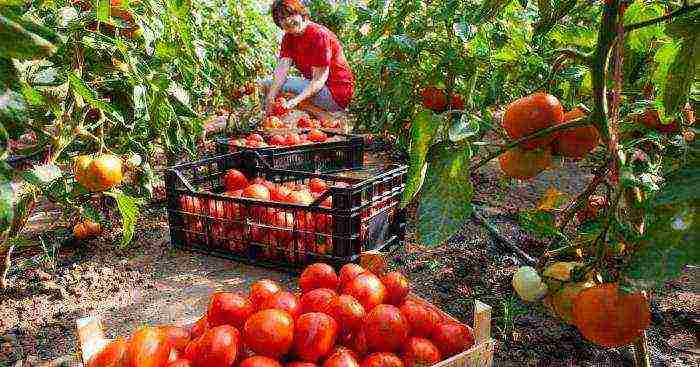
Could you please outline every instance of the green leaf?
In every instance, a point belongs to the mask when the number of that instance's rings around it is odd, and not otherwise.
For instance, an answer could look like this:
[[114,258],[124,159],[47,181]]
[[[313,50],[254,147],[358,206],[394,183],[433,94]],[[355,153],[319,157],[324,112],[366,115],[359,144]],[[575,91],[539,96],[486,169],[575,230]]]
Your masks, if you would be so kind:
[[5,182],[0,185],[0,234],[4,233],[9,227],[12,223],[14,216],[14,210],[13,206],[15,194],[12,186],[9,182]]
[[660,47],[655,54],[654,58],[654,62],[658,65],[653,75],[653,83],[657,92],[657,96],[663,96],[667,78],[669,71],[669,69],[680,49],[680,42],[669,42]]
[[697,75],[697,58],[700,57],[700,36],[685,38],[681,46],[681,48],[670,68],[669,68],[663,95],[663,101],[666,113],[669,117],[680,111],[685,104],[692,84]]
[[473,39],[478,32],[478,28],[475,26],[467,23],[461,22],[455,22],[453,25],[453,29],[455,33],[462,41],[462,42],[466,43]]
[[674,18],[671,22],[666,25],[665,32],[671,36],[677,38],[685,38],[696,37],[700,32],[700,12],[694,11]]
[[0,55],[7,57],[19,59],[34,59],[48,57],[56,52],[56,48],[52,43],[41,37],[29,31],[17,23],[4,16],[0,15]]
[[402,206],[406,206],[420,189],[424,180],[426,169],[425,165],[427,152],[432,144],[435,135],[438,128],[438,123],[436,118],[430,110],[422,110],[416,116],[411,126],[411,145],[409,153],[409,166],[407,183],[402,199]]
[[98,21],[106,23],[110,21],[110,0],[96,0],[96,17]]
[[452,125],[448,131],[449,139],[453,142],[458,142],[467,138],[473,137],[478,134],[481,121],[479,117],[473,114],[469,113],[463,113],[457,122]]
[[117,202],[118,208],[122,218],[122,226],[123,232],[120,247],[125,248],[131,241],[134,234],[136,222],[139,215],[139,206],[140,202],[134,198],[117,191],[112,192],[106,192],[104,193],[114,198]]
[[442,145],[436,148],[426,176],[425,188],[421,196],[418,211],[418,231],[421,241],[428,246],[437,246],[456,233],[469,217],[472,211],[471,200],[473,192],[473,187],[470,181],[469,162],[471,157],[470,150],[453,150]]
[[142,84],[134,86],[133,90],[134,110],[134,116],[136,120],[148,120],[150,119],[148,111],[147,98],[146,94],[147,90],[146,86]]
[[31,170],[27,171],[23,171],[21,174],[24,179],[28,182],[35,185],[40,187],[44,187],[48,186],[53,182],[61,177],[62,177],[62,171],[57,165],[53,164],[46,164],[44,165],[36,166]]
[[109,119],[115,122],[124,123],[124,120],[120,113],[113,107],[109,104],[97,98],[97,93],[84,82],[73,72],[68,72],[68,77],[70,84],[77,94],[78,94],[91,106],[102,110]]
[[[637,52],[644,53],[648,52],[649,47],[656,38],[664,37],[663,28],[660,24],[655,24],[647,27],[641,28],[628,33],[626,39],[630,47]],[[625,25],[648,20],[664,15],[664,6],[660,4],[645,4],[645,2],[636,1],[630,5],[625,12],[624,19]]]

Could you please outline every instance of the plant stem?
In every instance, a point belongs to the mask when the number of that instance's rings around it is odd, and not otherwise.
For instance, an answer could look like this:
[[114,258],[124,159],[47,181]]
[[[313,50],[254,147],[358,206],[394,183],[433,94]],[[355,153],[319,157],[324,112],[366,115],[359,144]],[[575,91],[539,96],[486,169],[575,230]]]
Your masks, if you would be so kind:
[[505,152],[513,148],[530,139],[547,135],[551,133],[570,128],[586,126],[590,125],[591,123],[587,117],[583,117],[543,129],[537,131],[529,135],[522,137],[511,142],[504,146],[500,149],[490,154],[485,158],[481,160],[477,163],[470,167],[471,171],[477,169],[484,165],[489,161],[499,156]]
[[675,11],[660,17],[636,23],[634,23],[624,27],[626,32],[633,31],[645,27],[656,24],[693,11],[700,9],[700,3],[692,5],[685,3],[683,7]]

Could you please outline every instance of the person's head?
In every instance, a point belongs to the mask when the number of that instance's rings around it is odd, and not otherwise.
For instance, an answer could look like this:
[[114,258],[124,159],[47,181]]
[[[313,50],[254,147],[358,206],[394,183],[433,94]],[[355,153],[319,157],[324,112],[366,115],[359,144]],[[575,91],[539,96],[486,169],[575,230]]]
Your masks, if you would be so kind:
[[276,25],[287,33],[301,33],[304,29],[309,19],[309,10],[302,4],[300,0],[275,0],[272,5],[271,10],[274,21]]

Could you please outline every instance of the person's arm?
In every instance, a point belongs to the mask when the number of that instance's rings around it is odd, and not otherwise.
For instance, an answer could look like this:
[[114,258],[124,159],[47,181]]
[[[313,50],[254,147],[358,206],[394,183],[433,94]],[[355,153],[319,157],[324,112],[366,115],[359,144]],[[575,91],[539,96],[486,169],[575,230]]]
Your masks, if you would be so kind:
[[294,108],[298,104],[317,93],[324,87],[329,75],[329,66],[324,66],[322,67],[312,67],[312,73],[313,73],[311,82],[307,86],[302,92],[293,98],[286,102],[285,108],[290,109]]
[[286,81],[289,70],[292,62],[291,58],[285,57],[281,57],[275,70],[273,76],[273,81],[267,93],[265,107],[268,114],[274,100],[282,87]]

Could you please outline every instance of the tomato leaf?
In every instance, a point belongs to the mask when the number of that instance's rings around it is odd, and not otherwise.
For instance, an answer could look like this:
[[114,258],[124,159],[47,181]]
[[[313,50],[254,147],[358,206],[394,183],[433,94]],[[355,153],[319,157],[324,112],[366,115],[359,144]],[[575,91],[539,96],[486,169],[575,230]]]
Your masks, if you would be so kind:
[[426,185],[421,195],[418,211],[418,231],[421,241],[428,246],[437,246],[457,232],[471,214],[472,210],[471,200],[473,192],[473,187],[470,181],[469,166],[471,155],[471,149],[455,150],[441,145],[435,147],[426,176]]
[[422,110],[416,116],[411,126],[411,135],[412,139],[409,154],[409,166],[407,183],[402,199],[402,206],[407,205],[421,188],[425,176],[426,168],[426,156],[436,134],[439,125],[435,116],[430,110]]
[[[660,38],[664,36],[663,27],[661,24],[655,24],[647,27],[641,28],[630,32],[626,35],[626,39],[631,48],[635,51],[640,52],[645,52],[649,46],[656,38]],[[634,2],[626,9],[624,16],[624,22],[627,25],[652,19],[664,15],[664,6],[660,4],[647,4],[644,2]]]
[[672,64],[668,70],[663,96],[664,107],[667,115],[671,116],[681,110],[685,103],[691,87],[696,75],[697,59],[700,55],[700,35],[697,36],[685,38],[682,43],[681,47]]
[[23,26],[7,17],[0,15],[0,55],[11,58],[22,59],[33,59],[47,57],[55,53],[57,49],[53,44],[40,36],[27,30]]
[[73,88],[88,104],[94,108],[101,109],[110,120],[124,124],[124,120],[120,113],[110,104],[98,99],[97,97],[97,93],[91,88],[73,72],[68,72],[68,77],[70,84]]
[[14,190],[12,186],[9,182],[5,182],[0,185],[0,233],[4,233],[10,226],[13,220],[14,216],[14,210],[13,206],[15,195]]
[[122,218],[122,239],[120,245],[121,248],[125,248],[131,241],[134,234],[136,222],[140,213],[139,208],[140,201],[130,196],[118,191],[104,193],[112,197],[116,200],[118,208]]
[[110,21],[110,0],[96,0],[96,17],[98,21],[106,23]]

